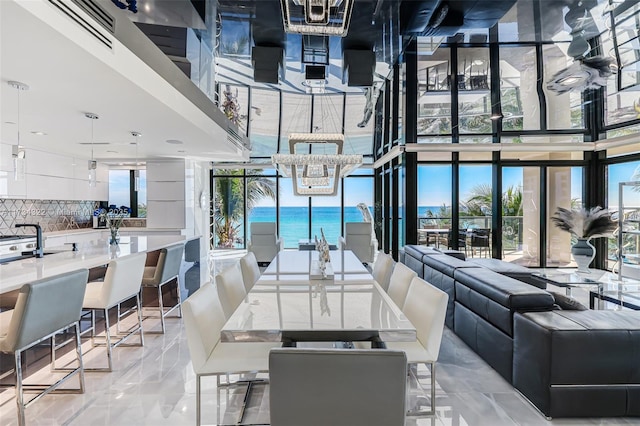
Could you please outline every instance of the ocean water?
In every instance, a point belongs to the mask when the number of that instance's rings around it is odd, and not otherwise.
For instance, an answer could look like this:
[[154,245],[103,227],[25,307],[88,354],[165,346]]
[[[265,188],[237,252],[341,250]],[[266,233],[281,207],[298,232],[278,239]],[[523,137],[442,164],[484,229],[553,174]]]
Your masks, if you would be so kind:
[[[305,207],[280,207],[280,219],[279,234],[284,240],[286,248],[296,248],[300,239],[313,239],[316,234],[320,239],[320,228],[324,231],[325,237],[330,244],[338,244],[338,239],[342,234],[342,228],[341,207],[316,207],[312,208],[311,234],[309,234],[309,209]],[[276,207],[255,207],[248,213],[247,227],[248,231],[251,222],[276,222]],[[363,222],[363,216],[356,207],[344,207],[344,222]],[[419,206],[419,217],[426,216],[428,209],[437,214],[439,207],[429,206]],[[370,205],[369,209],[373,216],[373,209]]]

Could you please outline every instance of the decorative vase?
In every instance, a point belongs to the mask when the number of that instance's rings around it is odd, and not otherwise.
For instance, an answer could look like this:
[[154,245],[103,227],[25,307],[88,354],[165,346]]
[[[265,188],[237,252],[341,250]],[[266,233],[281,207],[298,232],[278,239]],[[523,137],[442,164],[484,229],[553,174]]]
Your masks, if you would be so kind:
[[575,261],[578,266],[577,272],[584,273],[590,273],[589,268],[588,268],[590,264],[593,260],[595,256],[596,252],[595,247],[590,243],[589,239],[579,238],[576,243],[572,246],[571,251],[573,257]]
[[109,244],[112,245],[118,245],[120,240],[119,228],[111,228],[110,231],[110,235]]

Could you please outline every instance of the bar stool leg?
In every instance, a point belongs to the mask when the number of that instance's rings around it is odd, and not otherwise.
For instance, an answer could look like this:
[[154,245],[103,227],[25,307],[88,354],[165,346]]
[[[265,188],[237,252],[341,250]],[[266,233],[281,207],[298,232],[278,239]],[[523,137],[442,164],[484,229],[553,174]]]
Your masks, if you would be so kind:
[[144,346],[143,328],[142,321],[143,321],[142,310],[141,297],[139,292],[136,296],[137,311],[138,315],[139,328],[140,338],[140,342],[141,346]]
[[25,413],[24,400],[22,378],[21,351],[15,351],[15,366],[16,388],[16,401],[18,413],[18,426],[25,426]]
[[163,300],[162,289],[162,285],[158,285],[158,302],[160,314],[161,328],[161,333],[164,334],[165,332],[164,311]]
[[106,345],[108,361],[108,368],[106,371],[112,372],[112,351],[110,331],[110,325],[108,309],[104,309],[105,317],[105,325],[106,341]]
[[80,327],[80,321],[78,321],[75,326],[76,342],[76,351],[77,359],[79,367],[79,385],[80,393],[84,393],[85,385],[84,368],[82,356],[81,340]]

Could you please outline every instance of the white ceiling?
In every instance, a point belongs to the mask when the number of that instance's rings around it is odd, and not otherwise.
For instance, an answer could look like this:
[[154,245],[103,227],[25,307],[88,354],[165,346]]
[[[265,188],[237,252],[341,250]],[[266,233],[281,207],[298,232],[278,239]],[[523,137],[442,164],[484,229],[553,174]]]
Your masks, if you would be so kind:
[[[113,52],[106,48],[80,30],[75,23],[60,13],[48,2],[20,2],[1,0],[0,5],[0,142],[14,144],[17,139],[17,115],[18,91],[7,84],[11,79],[30,85],[30,90],[20,93],[20,141],[27,149],[38,149],[89,158],[91,154],[91,146],[82,144],[91,143],[91,121],[84,116],[85,111],[95,113],[101,117],[94,122],[94,143],[107,144],[94,146],[96,158],[106,162],[131,161],[135,155],[134,139],[129,132],[140,132],[139,158],[180,157],[213,161],[242,161],[242,152],[228,141],[226,132],[150,68],[114,39]],[[181,140],[183,145],[169,144],[165,140]],[[47,136],[36,136],[30,132],[45,132]]]

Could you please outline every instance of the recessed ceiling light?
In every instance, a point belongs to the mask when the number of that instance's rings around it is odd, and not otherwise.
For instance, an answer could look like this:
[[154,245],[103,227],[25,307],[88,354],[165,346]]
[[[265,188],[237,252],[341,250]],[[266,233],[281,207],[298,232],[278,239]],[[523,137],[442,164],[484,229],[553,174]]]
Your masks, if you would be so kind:
[[183,142],[179,140],[171,139],[167,140],[166,139],[166,143],[171,144],[177,144],[175,145],[183,144]]
[[31,133],[38,136],[42,136],[47,135],[47,133],[40,131],[32,131]]
[[180,153],[184,153],[187,151],[183,150],[179,150],[176,152]]
[[15,122],[11,121],[6,121],[5,124],[13,124],[11,125],[16,124]]
[[105,151],[108,153],[118,153],[118,151],[110,150]]

